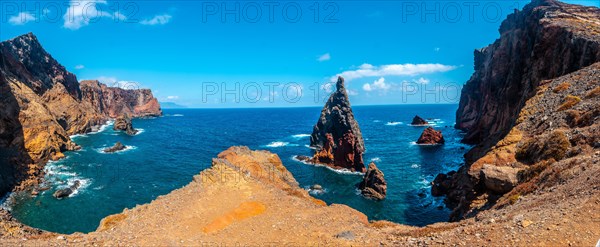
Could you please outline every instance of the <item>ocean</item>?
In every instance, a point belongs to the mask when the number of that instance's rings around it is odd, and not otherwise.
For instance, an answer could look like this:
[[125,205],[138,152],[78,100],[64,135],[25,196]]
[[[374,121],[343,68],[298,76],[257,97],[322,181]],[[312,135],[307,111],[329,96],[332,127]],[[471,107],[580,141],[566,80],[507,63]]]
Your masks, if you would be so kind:
[[[309,148],[309,137],[321,111],[321,107],[291,108],[215,109],[166,109],[162,117],[147,119],[133,119],[133,126],[141,132],[133,137],[113,130],[110,122],[99,132],[71,137],[83,148],[78,151],[66,152],[66,159],[46,164],[46,183],[51,188],[36,195],[14,193],[4,204],[18,220],[33,227],[60,233],[87,232],[94,231],[102,218],[151,201],[191,182],[193,176],[210,167],[212,158],[230,146],[241,145],[276,153],[303,188],[307,189],[314,184],[322,185],[325,192],[314,196],[329,203],[346,204],[366,214],[370,220],[387,220],[399,223],[418,226],[448,220],[450,211],[445,206],[442,198],[431,197],[430,183],[438,173],[456,170],[463,161],[463,155],[470,147],[460,143],[461,132],[453,128],[457,105],[390,105],[386,106],[353,106],[354,115],[360,126],[366,145],[365,164],[373,160],[383,172],[388,184],[387,198],[382,201],[374,201],[362,197],[354,186],[362,179],[361,175],[339,172],[323,167],[304,164],[294,159],[295,155],[311,155],[313,150]],[[442,131],[447,144],[436,146],[422,146],[414,144],[424,128],[408,125],[416,114],[432,121],[435,128]],[[81,187],[68,198],[57,200],[52,195],[55,190],[68,186],[77,180],[81,181]],[[102,149],[114,145],[118,140],[130,148],[113,154],[102,153]]]

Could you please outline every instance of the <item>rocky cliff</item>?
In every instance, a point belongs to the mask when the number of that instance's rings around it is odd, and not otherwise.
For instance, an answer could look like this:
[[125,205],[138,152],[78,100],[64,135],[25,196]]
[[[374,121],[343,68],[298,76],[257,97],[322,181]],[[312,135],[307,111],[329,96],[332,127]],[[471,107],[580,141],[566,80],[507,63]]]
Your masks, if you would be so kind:
[[80,85],[83,100],[91,103],[96,111],[101,112],[111,118],[116,118],[124,114],[133,117],[139,117],[158,116],[162,115],[162,111],[157,100],[149,89],[139,89],[135,88],[129,89],[124,89],[117,87],[110,87],[95,80],[83,80]]
[[475,72],[463,88],[456,121],[456,127],[467,132],[463,142],[479,145],[466,155],[467,163],[472,163],[483,155],[510,131],[526,101],[533,96],[542,80],[555,78],[580,69],[600,60],[600,12],[597,8],[566,4],[552,0],[534,0],[521,11],[509,15],[499,28],[500,38],[488,47],[475,51],[474,66]]
[[354,117],[342,77],[338,77],[336,84],[336,91],[332,93],[326,104],[323,108],[319,119],[314,127],[310,138],[311,146],[317,149],[314,160],[316,162],[325,164],[337,169],[347,169],[353,171],[365,172],[366,169],[362,157],[365,150],[364,143],[360,129],[357,122]]
[[[131,113],[136,116],[160,115],[160,107],[148,89],[132,91],[106,88],[111,93],[102,97],[90,96],[86,87],[81,87],[75,75],[69,72],[45,51],[35,36],[30,33],[0,43],[0,133],[0,196],[9,191],[17,184],[26,187],[37,181],[27,179],[39,176],[46,161],[64,158],[62,152],[80,148],[68,138],[73,134],[89,132],[96,126],[104,123],[109,118],[120,111]],[[101,104],[105,108],[99,109],[96,104]]]
[[[514,188],[528,182],[540,172],[555,166],[561,166],[559,161],[570,155],[574,157],[590,153],[573,149],[590,150],[597,135],[592,132],[582,141],[578,123],[574,125],[565,124],[566,110],[577,105],[588,105],[589,109],[572,112],[571,119],[583,119],[581,124],[586,125],[597,120],[597,113],[589,110],[600,107],[594,99],[584,97],[597,85],[597,61],[600,61],[600,9],[567,4],[551,0],[534,0],[522,10],[508,16],[500,28],[501,37],[491,45],[475,52],[475,72],[463,89],[457,116],[456,127],[466,132],[465,142],[477,145],[465,155],[467,164],[456,173],[449,174],[446,179],[440,177],[434,186],[435,191],[447,191],[448,200],[458,206],[452,218],[456,220],[476,214],[479,210],[492,207],[501,196]],[[536,187],[544,185],[533,183]],[[551,84],[554,89],[548,89]]]

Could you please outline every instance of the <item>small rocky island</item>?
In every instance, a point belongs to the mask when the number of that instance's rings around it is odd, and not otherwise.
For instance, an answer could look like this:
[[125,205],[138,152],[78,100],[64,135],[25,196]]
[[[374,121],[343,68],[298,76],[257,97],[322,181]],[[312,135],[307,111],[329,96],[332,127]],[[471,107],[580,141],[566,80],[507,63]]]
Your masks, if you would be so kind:
[[416,126],[422,126],[430,124],[424,119],[417,115],[413,118],[413,119],[411,123],[411,125]]
[[113,128],[114,130],[118,130],[123,131],[127,134],[131,136],[132,136],[138,133],[138,130],[134,129],[132,125],[131,119],[126,113],[115,120]]
[[437,131],[433,128],[431,127],[427,127],[423,132],[419,138],[416,143],[418,144],[427,145],[444,144],[445,142],[444,138],[441,132],[442,131]]
[[377,200],[381,200],[385,199],[387,191],[387,183],[385,179],[382,171],[378,169],[375,163],[371,162],[368,167],[367,171],[361,182],[357,186],[363,196],[373,199]]
[[61,199],[69,196],[73,193],[79,188],[81,184],[79,180],[76,180],[73,185],[63,189],[60,189],[54,192],[53,196],[58,199]]
[[364,173],[366,171],[362,156],[365,150],[362,135],[358,124],[354,117],[342,77],[338,77],[336,85],[336,91],[332,93],[329,99],[323,108],[319,119],[313,128],[313,132],[310,138],[311,143],[310,146],[316,148],[314,156],[309,160],[304,161],[326,165],[335,169],[346,169],[352,171]]
[[113,146],[109,148],[104,149],[103,152],[106,153],[112,153],[123,150],[127,148],[128,147],[124,145],[120,142],[115,142],[117,143]]

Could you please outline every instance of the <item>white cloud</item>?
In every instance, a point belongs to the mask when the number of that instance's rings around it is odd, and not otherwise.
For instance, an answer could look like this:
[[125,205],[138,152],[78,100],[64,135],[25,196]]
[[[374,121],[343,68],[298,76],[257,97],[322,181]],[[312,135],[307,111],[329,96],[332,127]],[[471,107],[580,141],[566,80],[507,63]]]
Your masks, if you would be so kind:
[[331,77],[330,81],[336,81],[338,76],[342,76],[347,81],[360,78],[369,77],[398,76],[416,76],[416,75],[450,71],[458,67],[455,66],[438,64],[393,64],[377,66],[374,66],[370,64],[363,64],[356,70],[348,70]]
[[140,89],[141,87],[139,83],[134,81],[117,80],[117,78],[113,77],[111,77],[101,76],[97,78],[98,81],[108,86],[109,87],[116,87],[124,89]]
[[84,67],[86,66],[79,64],[81,65],[76,65],[75,68],[76,69],[78,70],[86,68]]
[[115,20],[123,21],[127,20],[127,17],[121,13],[117,11],[118,12],[115,12],[113,16],[114,16]]
[[28,12],[21,12],[14,16],[10,17],[8,21],[9,21],[10,24],[15,25],[23,25],[29,22],[32,22],[37,20],[37,18],[30,13]]
[[140,24],[145,25],[162,25],[166,24],[171,21],[172,16],[167,14],[163,14],[165,15],[157,15],[150,19],[146,19],[141,21]]
[[325,53],[325,54],[318,56],[317,61],[321,62],[330,60],[331,58],[330,53]]
[[391,90],[391,85],[386,83],[385,80],[385,78],[381,77],[373,82],[372,84],[367,83],[363,85],[363,90],[369,92],[374,91],[387,92],[390,88]]
[[348,95],[354,96],[358,95],[358,92],[356,90],[348,89],[347,90]]
[[106,0],[71,0],[68,8],[63,17],[64,21],[63,27],[68,28],[66,29],[76,30],[84,26],[88,26],[91,20],[92,22],[98,18],[105,17],[113,17],[113,15],[107,12],[101,10],[97,8],[99,4],[107,4]]
[[175,100],[179,99],[179,96],[167,96],[167,99],[170,100]]
[[427,84],[431,81],[430,80],[422,77],[418,79],[417,78],[416,82],[422,84]]

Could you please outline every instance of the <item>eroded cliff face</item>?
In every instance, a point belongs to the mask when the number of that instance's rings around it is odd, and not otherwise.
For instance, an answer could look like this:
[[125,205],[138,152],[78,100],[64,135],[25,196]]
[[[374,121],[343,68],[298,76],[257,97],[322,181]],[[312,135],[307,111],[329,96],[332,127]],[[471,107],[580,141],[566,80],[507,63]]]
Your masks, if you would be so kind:
[[[115,114],[123,111],[135,116],[161,115],[160,107],[149,90],[130,91],[106,88],[111,93],[97,100],[88,98],[88,93],[84,95],[75,75],[69,72],[45,51],[34,35],[30,33],[0,43],[0,192],[0,196],[9,191],[17,184],[27,188],[37,182],[28,178],[39,177],[45,161],[63,158],[63,152],[80,148],[69,139],[70,135],[89,132],[96,126],[104,123]],[[101,110],[93,104],[98,103],[108,106]]]
[[600,9],[567,4],[551,0],[536,0],[525,6],[523,10],[508,16],[499,29],[501,37],[488,47],[475,51],[475,72],[463,88],[457,116],[456,127],[467,132],[463,142],[479,145],[466,155],[467,163],[471,163],[483,156],[492,146],[509,133],[526,101],[534,95],[538,86],[542,80],[555,78],[580,69],[600,60]]
[[314,127],[311,136],[311,146],[318,149],[313,159],[314,162],[325,164],[337,169],[347,169],[353,171],[365,172],[366,169],[362,157],[365,150],[364,143],[360,129],[357,122],[354,117],[342,77],[338,77],[336,85],[336,91],[332,93],[329,99],[323,108],[319,119]]
[[116,118],[124,114],[133,117],[141,117],[158,116],[162,115],[162,111],[157,100],[149,89],[124,89],[116,87],[110,87],[95,80],[83,80],[81,84],[82,99],[90,103],[95,109],[111,118]]
[[[455,127],[466,131],[464,142],[478,144],[465,155],[467,164],[457,172],[436,178],[433,190],[448,195],[447,200],[457,207],[451,219],[456,220],[475,215],[481,210],[493,207],[497,201],[507,200],[507,194],[518,198],[513,189],[528,183],[527,194],[540,188],[549,180],[534,180],[540,172],[555,173],[551,176],[563,176],[562,170],[551,170],[564,165],[561,160],[567,157],[585,157],[596,147],[597,135],[593,131],[581,129],[579,124],[567,124],[567,117],[582,122],[581,126],[597,122],[597,111],[589,110],[600,108],[597,100],[587,96],[598,83],[598,63],[594,63],[600,60],[600,9],[568,4],[548,0],[532,2],[521,11],[511,15],[502,24],[500,29],[501,37],[493,44],[475,53],[475,72],[463,89]],[[565,109],[578,105],[589,107],[566,115]],[[556,89],[549,90],[549,84]]]

